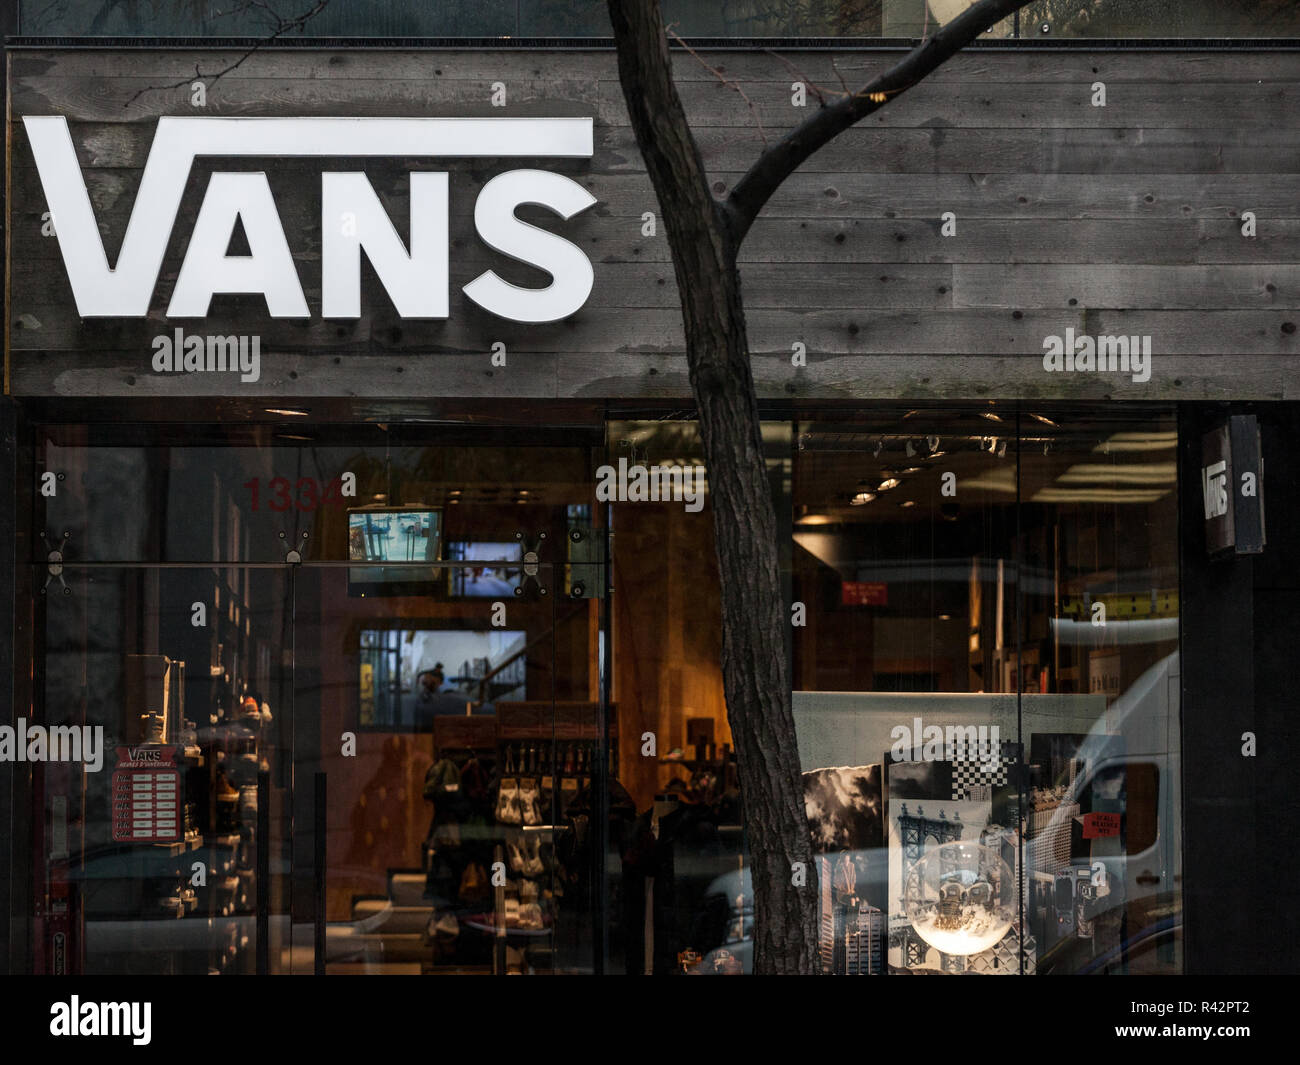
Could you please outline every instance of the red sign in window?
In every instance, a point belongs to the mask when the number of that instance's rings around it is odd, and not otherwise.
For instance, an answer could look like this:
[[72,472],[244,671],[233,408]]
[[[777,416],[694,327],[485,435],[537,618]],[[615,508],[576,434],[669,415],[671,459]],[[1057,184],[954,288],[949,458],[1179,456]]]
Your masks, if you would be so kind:
[[887,605],[887,597],[888,585],[884,582],[869,582],[843,581],[842,586],[842,605],[872,605],[883,606]]
[[1107,837],[1114,837],[1120,834],[1121,815],[1117,813],[1101,812],[1092,812],[1083,815],[1082,819],[1083,827],[1083,839],[1093,839]]

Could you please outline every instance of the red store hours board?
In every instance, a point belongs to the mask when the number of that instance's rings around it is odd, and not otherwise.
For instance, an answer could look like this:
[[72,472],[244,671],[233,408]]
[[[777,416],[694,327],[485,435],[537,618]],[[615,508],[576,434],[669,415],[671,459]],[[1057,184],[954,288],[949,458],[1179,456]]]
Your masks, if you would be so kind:
[[179,769],[175,761],[175,746],[143,745],[136,747],[118,747],[112,783],[112,840],[139,843],[162,843],[179,841],[183,836],[182,800]]

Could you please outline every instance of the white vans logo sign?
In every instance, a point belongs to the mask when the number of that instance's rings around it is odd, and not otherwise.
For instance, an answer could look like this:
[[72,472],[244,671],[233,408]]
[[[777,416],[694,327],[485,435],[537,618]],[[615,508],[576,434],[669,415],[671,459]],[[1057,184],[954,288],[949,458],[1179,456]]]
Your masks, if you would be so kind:
[[[145,318],[195,157],[591,157],[594,126],[590,118],[160,118],[115,267],[110,267],[65,117],[23,117],[80,316]],[[365,173],[322,173],[322,316],[329,318],[360,318],[360,260],[363,249],[401,318],[448,318],[448,174],[422,171],[410,173],[410,248],[405,247]],[[263,294],[271,318],[307,318],[310,313],[265,173],[217,172],[211,175],[166,314],[174,318],[203,318],[214,294]],[[551,274],[552,284],[538,289],[514,286],[489,269],[464,287],[467,297],[497,317],[527,323],[555,322],[581,309],[595,281],[590,261],[574,243],[518,219],[514,211],[523,204],[542,206],[566,220],[592,206],[597,200],[573,179],[547,171],[520,169],[499,174],[483,186],[474,205],[477,234],[489,247]],[[243,225],[251,255],[226,254],[237,219]]]

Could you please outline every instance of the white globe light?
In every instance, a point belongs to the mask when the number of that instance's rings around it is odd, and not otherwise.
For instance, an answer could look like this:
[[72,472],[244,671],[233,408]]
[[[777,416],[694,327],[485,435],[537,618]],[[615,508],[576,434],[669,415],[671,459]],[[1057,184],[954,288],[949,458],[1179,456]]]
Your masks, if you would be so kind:
[[905,910],[914,930],[926,943],[945,954],[961,956],[976,954],[995,946],[1009,932],[1015,913],[1014,874],[996,849],[976,843],[959,841],[932,848],[913,866],[904,890]]

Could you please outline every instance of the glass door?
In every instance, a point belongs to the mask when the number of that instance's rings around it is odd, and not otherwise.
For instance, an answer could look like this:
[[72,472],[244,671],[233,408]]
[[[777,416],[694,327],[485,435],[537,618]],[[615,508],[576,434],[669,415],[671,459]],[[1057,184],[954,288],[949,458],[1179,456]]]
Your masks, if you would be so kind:
[[287,634],[286,575],[277,568],[49,563],[31,570],[38,649],[26,711],[3,738],[25,762],[29,816],[19,822],[23,850],[31,856],[29,939],[33,971],[40,973],[229,974],[284,971],[284,957],[291,725],[283,713],[288,681],[281,652]]

